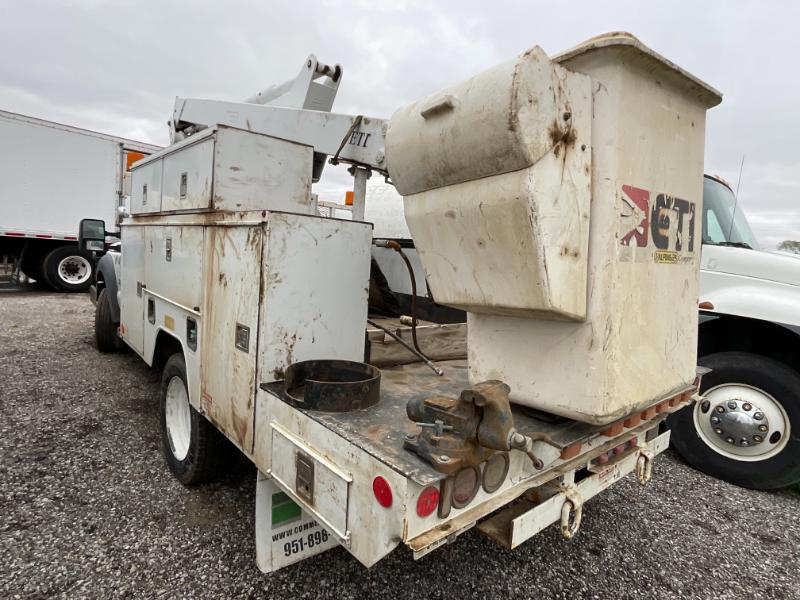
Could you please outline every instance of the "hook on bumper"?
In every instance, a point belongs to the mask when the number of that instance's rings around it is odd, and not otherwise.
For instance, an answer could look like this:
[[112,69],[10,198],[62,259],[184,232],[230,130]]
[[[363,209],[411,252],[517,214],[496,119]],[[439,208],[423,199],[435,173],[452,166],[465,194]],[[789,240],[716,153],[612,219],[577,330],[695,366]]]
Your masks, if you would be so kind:
[[560,524],[562,536],[568,540],[572,539],[579,529],[581,524],[583,501],[580,495],[574,487],[570,487],[562,490],[566,498],[561,508],[561,517]]
[[636,466],[636,476],[638,481],[641,485],[645,485],[652,479],[653,461],[654,456],[652,452],[642,449],[640,449],[640,453],[637,459]]

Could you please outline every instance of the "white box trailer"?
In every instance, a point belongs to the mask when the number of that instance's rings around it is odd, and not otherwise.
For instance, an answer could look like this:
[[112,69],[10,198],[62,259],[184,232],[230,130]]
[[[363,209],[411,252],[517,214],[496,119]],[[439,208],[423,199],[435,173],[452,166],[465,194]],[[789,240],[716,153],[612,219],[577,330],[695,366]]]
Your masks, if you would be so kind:
[[[269,89],[244,103],[177,98],[171,124],[173,145],[132,167],[132,215],[121,223],[121,250],[102,257],[95,293],[97,347],[112,351],[121,340],[162,372],[161,423],[167,465],[186,484],[207,480],[219,467],[227,439],[258,467],[256,542],[259,567],[268,572],[339,543],[366,566],[374,564],[402,542],[420,558],[474,526],[511,549],[554,522],[568,539],[578,531],[584,502],[633,471],[643,485],[651,477],[653,458],[667,447],[669,436],[661,427],[666,416],[695,399],[699,379],[685,372],[697,349],[692,334],[646,349],[642,370],[655,373],[667,359],[679,366],[656,378],[660,386],[613,386],[592,377],[593,368],[621,366],[614,378],[632,377],[622,354],[639,351],[628,335],[619,335],[623,315],[633,310],[640,330],[661,335],[669,316],[645,308],[653,300],[633,293],[628,304],[604,300],[619,273],[666,271],[659,288],[676,314],[695,313],[697,262],[674,251],[676,264],[658,260],[662,248],[630,247],[628,236],[618,236],[623,189],[608,190],[604,176],[614,155],[615,134],[625,81],[655,112],[672,105],[678,118],[691,117],[701,132],[705,108],[721,100],[718,94],[626,34],[612,34],[571,51],[568,68],[535,47],[511,62],[398,111],[390,120],[329,112],[342,70],[308,58],[295,82]],[[434,296],[469,311],[467,356],[432,362],[411,344],[424,363],[371,347],[377,344],[417,337],[402,315],[391,321],[370,298],[388,261],[371,260],[373,247],[407,257],[397,240],[374,240],[370,223],[361,222],[370,171],[390,177],[405,198],[405,212]],[[639,106],[637,157],[628,157],[628,181],[686,195],[699,202],[685,176],[657,166],[661,145],[684,148],[694,168],[702,156],[703,136],[665,127]],[[352,222],[319,215],[311,188],[327,158],[350,165],[355,187]],[[567,322],[558,368],[530,361],[540,323]],[[609,335],[609,357],[594,354],[583,331],[603,326],[602,315],[617,325]],[[82,245],[102,248],[103,223],[88,221],[81,226]],[[516,320],[472,338],[473,316]],[[432,326],[423,341],[442,349],[454,331]],[[658,214],[656,233],[669,238],[674,228]],[[484,380],[475,379],[485,364],[494,370]],[[598,86],[613,100],[594,101]],[[590,385],[567,387],[571,378]],[[610,404],[595,400],[614,393]],[[534,381],[547,380],[541,394]]]
[[62,291],[78,291],[87,289],[92,279],[92,256],[78,252],[77,239],[79,221],[86,216],[104,220],[110,226],[116,224],[118,207],[124,205],[129,167],[135,161],[160,149],[156,146],[5,111],[0,111],[0,255],[15,261],[16,267],[29,277]]

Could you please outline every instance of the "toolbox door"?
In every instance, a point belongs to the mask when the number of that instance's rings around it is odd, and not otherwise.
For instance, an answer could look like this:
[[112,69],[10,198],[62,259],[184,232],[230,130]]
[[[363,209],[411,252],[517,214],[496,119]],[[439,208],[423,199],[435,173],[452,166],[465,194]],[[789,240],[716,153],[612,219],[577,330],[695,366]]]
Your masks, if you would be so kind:
[[263,227],[259,226],[210,226],[206,228],[204,269],[205,295],[202,312],[201,387],[200,403],[202,412],[246,454],[251,456],[253,449],[254,403],[256,386],[257,332],[259,313]]
[[144,227],[130,226],[122,226],[121,231],[122,248],[121,259],[120,315],[120,329],[123,340],[139,354],[143,354],[144,312],[144,303],[142,289],[144,282]]

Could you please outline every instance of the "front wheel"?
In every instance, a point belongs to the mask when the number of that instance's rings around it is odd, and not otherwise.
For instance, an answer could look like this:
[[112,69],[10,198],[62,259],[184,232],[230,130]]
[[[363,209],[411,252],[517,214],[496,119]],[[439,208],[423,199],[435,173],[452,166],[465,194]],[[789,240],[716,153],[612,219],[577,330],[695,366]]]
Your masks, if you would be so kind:
[[673,446],[689,464],[708,474],[740,486],[755,489],[779,489],[800,482],[800,374],[771,358],[743,352],[723,352],[702,357],[699,363],[713,370],[702,378],[702,400],[670,416],[669,421]]
[[104,288],[100,290],[97,298],[95,312],[95,340],[99,351],[105,353],[115,352],[123,348],[124,344],[118,334],[118,323],[114,322],[111,313],[110,301],[106,289]]
[[213,480],[219,475],[226,455],[227,442],[208,420],[194,409],[189,401],[185,361],[182,353],[176,353],[169,358],[164,368],[162,376],[160,411],[163,446],[166,463],[177,479],[187,486]]

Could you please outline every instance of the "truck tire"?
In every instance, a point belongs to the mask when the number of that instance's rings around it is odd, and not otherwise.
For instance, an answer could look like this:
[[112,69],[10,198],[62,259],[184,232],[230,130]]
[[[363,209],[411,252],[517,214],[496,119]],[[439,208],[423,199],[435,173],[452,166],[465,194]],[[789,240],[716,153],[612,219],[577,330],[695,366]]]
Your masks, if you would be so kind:
[[781,363],[763,356],[742,352],[721,352],[701,357],[699,363],[713,370],[703,377],[701,389],[704,400],[669,416],[672,445],[688,463],[701,471],[741,487],[765,490],[784,488],[800,482],[800,374]]
[[106,289],[101,289],[96,302],[95,315],[95,338],[97,347],[100,352],[107,353],[115,352],[123,348],[124,345],[118,334],[118,324],[113,321],[111,314],[110,302],[108,298]]
[[48,286],[44,278],[44,257],[39,254],[35,254],[32,256],[27,256],[22,263],[21,268],[22,272],[30,279],[35,280],[39,285]]
[[90,253],[80,251],[77,245],[66,245],[57,247],[45,255],[43,265],[44,280],[49,286],[58,291],[69,292],[79,292],[86,291],[92,283],[93,267],[93,260]]
[[189,402],[185,362],[182,353],[175,353],[168,359],[163,370],[160,399],[160,419],[162,432],[163,448],[167,466],[179,481],[185,485],[192,485],[216,479],[221,472],[226,454],[227,440],[213,427],[209,421],[192,407]]

